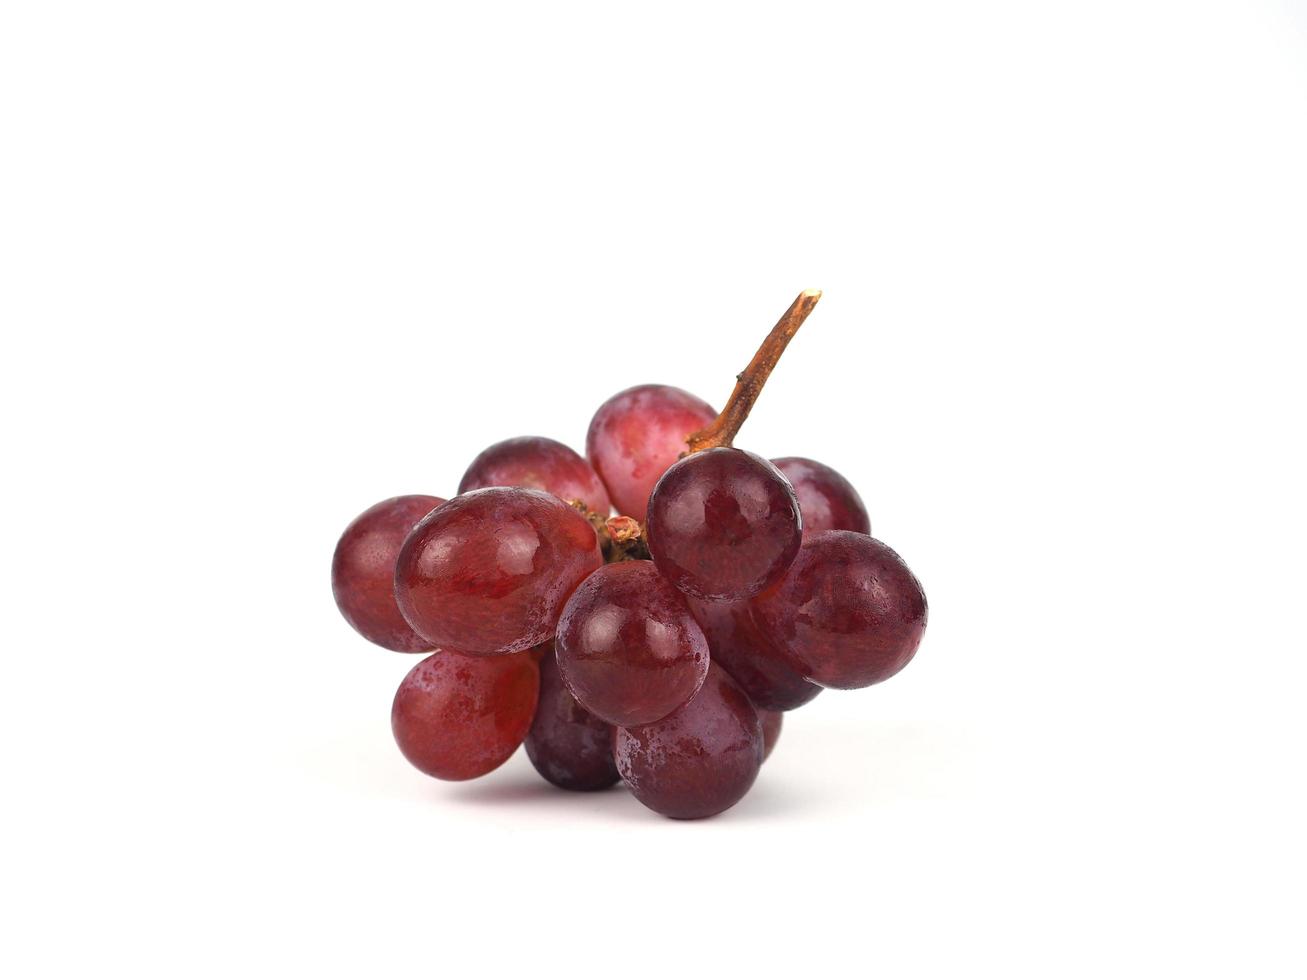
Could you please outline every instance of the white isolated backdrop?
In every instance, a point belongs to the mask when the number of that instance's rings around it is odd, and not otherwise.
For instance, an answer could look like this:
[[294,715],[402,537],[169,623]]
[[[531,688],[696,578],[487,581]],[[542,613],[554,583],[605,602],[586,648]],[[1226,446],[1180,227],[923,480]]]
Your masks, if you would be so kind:
[[[710,5],[56,2],[0,8],[0,302],[5,460],[3,753],[8,796],[2,831],[5,975],[294,976],[616,971],[622,975],[1302,976],[1303,892],[1303,354],[1307,220],[1307,14],[1301,4],[1254,0]],[[919,657],[892,682],[861,692],[828,692],[792,716],[752,795],[714,821],[675,824],[643,810],[625,791],[569,797],[539,781],[522,755],[477,784],[438,784],[407,768],[388,735],[390,694],[414,659],[370,648],[338,619],[327,584],[334,538],[359,509],[394,493],[452,494],[470,457],[496,439],[538,432],[581,447],[590,413],[610,393],[646,380],[678,384],[720,405],[765,330],[804,287],[826,294],[774,375],[739,444],[767,455],[808,455],[839,467],[864,493],[876,533],[902,553],[926,585],[932,617]]]

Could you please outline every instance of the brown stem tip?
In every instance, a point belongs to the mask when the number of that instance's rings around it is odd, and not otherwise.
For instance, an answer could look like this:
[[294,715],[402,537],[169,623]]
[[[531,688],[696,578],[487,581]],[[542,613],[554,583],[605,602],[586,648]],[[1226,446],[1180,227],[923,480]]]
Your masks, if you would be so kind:
[[569,504],[585,517],[595,531],[605,563],[634,559],[650,559],[642,525],[633,518],[621,515],[609,517],[590,510],[583,501],[570,500]]
[[641,524],[632,518],[620,515],[606,519],[605,528],[609,541],[609,546],[605,553],[606,561],[611,562],[635,559],[649,559],[650,556]]
[[747,367],[737,378],[737,383],[728,401],[719,416],[707,427],[689,436],[687,454],[722,446],[731,446],[736,435],[749,414],[764,385],[788,344],[820,299],[822,291],[809,289],[800,293],[770,332]]

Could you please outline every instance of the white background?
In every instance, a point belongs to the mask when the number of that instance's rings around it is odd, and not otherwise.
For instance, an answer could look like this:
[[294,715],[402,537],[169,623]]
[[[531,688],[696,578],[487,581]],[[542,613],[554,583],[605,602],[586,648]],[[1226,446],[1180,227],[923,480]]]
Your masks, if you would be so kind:
[[[0,16],[0,310],[4,459],[1,897],[6,976],[503,976],[559,973],[605,976],[1302,976],[1304,911],[1303,334],[1307,311],[1307,12],[1301,4],[1248,0],[742,5],[54,2],[6,3]],[[387,729],[392,689],[415,660],[368,647],[333,609],[327,571],[336,535],[361,508],[394,493],[451,494],[472,455],[499,438],[538,432],[581,446],[591,411],[615,390],[646,380],[678,384],[720,405],[765,330],[803,287],[826,295],[778,369],[739,444],[768,455],[805,454],[837,466],[862,489],[877,534],[902,553],[926,585],[932,618],[919,658],[894,681],[862,692],[828,692],[792,716],[752,796],[714,821],[671,823],[644,810],[624,791],[577,797],[550,790],[521,755],[480,783],[441,785],[406,767]]]

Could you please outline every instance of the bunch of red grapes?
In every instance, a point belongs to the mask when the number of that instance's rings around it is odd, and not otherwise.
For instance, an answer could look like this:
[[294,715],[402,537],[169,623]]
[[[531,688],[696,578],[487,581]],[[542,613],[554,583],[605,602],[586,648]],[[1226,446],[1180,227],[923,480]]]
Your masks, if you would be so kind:
[[868,513],[853,486],[832,468],[802,457],[767,460],[731,445],[774,364],[821,294],[807,290],[788,309],[739,380],[722,413],[681,389],[662,385],[633,387],[604,402],[590,423],[585,458],[550,438],[522,437],[494,444],[472,461],[453,499],[404,495],[375,504],[349,525],[335,549],[332,588],[341,613],[363,637],[389,650],[430,654],[407,673],[392,703],[392,729],[400,750],[417,769],[438,779],[465,780],[494,771],[523,744],[538,773],[564,790],[599,790],[622,780],[648,808],[674,818],[711,817],[738,802],[752,786],[781,729],[782,713],[807,703],[825,688],[862,688],[897,674],[915,654],[927,622],[927,604],[920,583],[896,553],[871,535]]

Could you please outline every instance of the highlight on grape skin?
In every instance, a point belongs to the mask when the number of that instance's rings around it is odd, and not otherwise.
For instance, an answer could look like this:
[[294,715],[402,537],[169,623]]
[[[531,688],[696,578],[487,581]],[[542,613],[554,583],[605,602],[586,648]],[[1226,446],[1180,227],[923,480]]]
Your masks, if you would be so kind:
[[725,812],[745,797],[775,749],[785,716],[829,688],[852,689],[882,682],[902,670],[918,652],[929,612],[921,583],[895,551],[874,537],[864,500],[845,475],[825,463],[796,455],[767,460],[733,444],[773,369],[822,295],[809,289],[798,295],[759,347],[719,413],[695,395],[666,384],[640,384],[617,392],[591,418],[584,455],[546,436],[521,436],[494,442],[470,461],[453,499],[413,494],[376,503],[350,522],[332,554],[332,592],[339,611],[360,636],[389,651],[429,654],[405,675],[392,703],[392,732],[402,755],[422,774],[447,781],[477,778],[499,768],[521,745],[541,778],[561,790],[595,794],[622,783],[637,802],[666,817],[695,820]]

